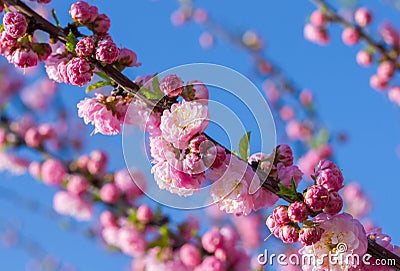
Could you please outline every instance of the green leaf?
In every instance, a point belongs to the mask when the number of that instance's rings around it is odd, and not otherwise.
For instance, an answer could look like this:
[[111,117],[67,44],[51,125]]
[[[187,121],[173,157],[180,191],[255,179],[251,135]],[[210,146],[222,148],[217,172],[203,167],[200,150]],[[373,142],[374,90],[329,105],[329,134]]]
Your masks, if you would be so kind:
[[309,146],[312,148],[316,149],[327,143],[329,140],[329,134],[327,130],[323,128],[309,141]]
[[250,151],[250,147],[249,142],[250,144],[250,138],[251,132],[246,132],[248,133],[244,134],[240,141],[239,146],[239,151],[240,155],[243,160],[247,161],[249,154]]
[[52,9],[52,16],[56,23],[56,26],[59,28],[61,28],[61,26],[58,18],[57,17],[55,9]]
[[4,6],[6,13],[8,12],[12,12],[11,11],[7,5],[7,4],[4,3]]
[[66,48],[69,52],[74,53],[75,53],[75,49],[76,45],[78,42],[77,38],[75,36],[71,30],[70,31],[68,34],[68,40],[66,44]]
[[154,92],[146,88],[142,87],[140,90],[140,91],[147,99],[154,100],[158,100],[160,99],[165,95],[161,92]]
[[162,91],[161,91],[159,86],[160,84],[158,78],[158,77],[156,74],[152,79],[152,86],[155,92],[162,93]]
[[86,88],[86,93],[90,93],[89,92],[98,88],[110,85],[112,83],[109,81],[100,81],[95,83],[94,83],[90,85]]
[[0,27],[0,32],[3,32],[4,30],[4,24],[1,24]]
[[95,74],[106,81],[110,81],[110,78],[107,76],[109,75],[107,75],[103,72],[95,72]]
[[280,189],[276,194],[284,196],[287,196],[293,199],[296,199],[298,195],[297,196],[296,185],[293,178],[292,179],[292,187],[291,189],[282,184],[278,184],[279,189]]

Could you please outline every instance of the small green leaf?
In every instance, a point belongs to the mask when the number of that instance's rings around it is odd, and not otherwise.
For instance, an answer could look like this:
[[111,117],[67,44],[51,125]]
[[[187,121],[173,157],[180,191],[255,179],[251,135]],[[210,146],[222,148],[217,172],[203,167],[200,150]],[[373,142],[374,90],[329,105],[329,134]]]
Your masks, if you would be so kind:
[[0,27],[0,32],[3,32],[4,30],[4,24],[1,24]]
[[292,189],[290,189],[284,185],[280,184],[278,184],[279,189],[280,189],[276,194],[289,197],[293,199],[296,199],[297,197],[297,192],[296,192]]
[[246,132],[248,133],[244,134],[240,141],[239,146],[239,151],[240,155],[243,160],[247,161],[249,154],[250,151],[250,147],[249,142],[250,144],[250,138],[251,132]]
[[4,3],[4,5],[6,13],[8,12],[12,12],[11,11],[7,5],[7,4]]
[[146,88],[142,87],[141,89],[140,87],[140,91],[147,99],[154,100],[158,100],[160,99],[165,95],[161,92],[154,92]]
[[128,217],[128,221],[136,223],[138,221],[137,218],[137,210],[135,209],[131,209],[130,213]]
[[107,75],[103,72],[95,72],[95,74],[106,81],[110,81],[110,78],[107,76],[109,75]]
[[107,86],[111,84],[111,82],[107,81],[101,81],[94,83],[90,85],[86,88],[86,93],[89,93],[91,91],[101,87]]
[[58,18],[57,17],[55,9],[52,9],[52,16],[56,23],[56,26],[59,28],[61,28],[61,26]]
[[296,185],[294,177],[292,177],[291,182],[292,187],[292,191],[297,195]]
[[69,52],[74,53],[75,53],[75,49],[76,45],[78,42],[77,38],[75,36],[71,30],[70,31],[68,34],[68,40],[66,44],[66,48]]
[[160,87],[159,79],[158,81],[158,77],[156,74],[152,79],[152,86],[154,90],[154,92],[162,93],[162,90],[161,92],[159,85]]

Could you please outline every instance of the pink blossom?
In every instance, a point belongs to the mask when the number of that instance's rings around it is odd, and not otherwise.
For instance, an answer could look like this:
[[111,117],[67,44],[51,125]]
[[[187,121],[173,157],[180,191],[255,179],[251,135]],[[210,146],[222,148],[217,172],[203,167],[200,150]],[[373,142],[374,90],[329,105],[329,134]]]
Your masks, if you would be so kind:
[[294,227],[290,225],[283,225],[280,230],[281,231],[280,235],[281,239],[284,243],[296,243],[299,239],[299,235],[298,230]]
[[116,185],[112,183],[106,183],[100,190],[100,197],[102,200],[103,201],[107,203],[114,203],[119,199],[120,193],[120,192]]
[[41,165],[40,163],[36,161],[32,161],[29,165],[28,170],[32,177],[39,179],[41,174]]
[[52,101],[53,98],[56,91],[56,84],[52,81],[47,78],[43,78],[27,86],[21,90],[21,94],[20,96],[24,104],[28,107],[34,110],[42,111],[48,108],[48,106]]
[[324,29],[314,26],[316,25],[311,24],[307,24],[304,28],[304,37],[308,40],[312,42],[316,43],[320,45],[325,45],[329,43],[329,37],[327,33]]
[[86,165],[88,172],[94,175],[100,175],[104,174],[107,168],[108,157],[106,153],[104,151],[100,150],[96,150],[92,151]]
[[[261,221],[259,214],[254,213],[247,216],[234,216],[232,219],[237,231],[238,232],[244,248],[249,249],[253,249],[258,248],[260,244],[261,238],[259,230],[259,226]],[[231,249],[233,246],[229,247],[224,245],[227,249]]]
[[114,214],[110,211],[106,210],[107,211],[103,211],[100,216],[100,223],[104,228],[111,227],[115,227],[117,226],[116,221]]
[[298,163],[297,163],[300,169],[304,172],[306,176],[310,176],[314,174],[314,170],[317,165],[322,159],[327,158],[331,155],[331,150],[329,145],[324,145],[316,149],[310,149],[306,154],[299,158]]
[[357,9],[354,16],[355,18],[355,20],[359,26],[364,27],[368,25],[372,20],[372,15],[370,11],[366,8],[364,7],[360,7],[362,8]]
[[222,235],[217,227],[213,227],[212,229],[207,232],[202,236],[201,241],[203,247],[206,251],[210,253],[214,253],[218,248],[222,248],[223,246],[223,235]]
[[72,194],[76,195],[80,195],[85,192],[86,192],[89,186],[88,182],[86,178],[80,175],[71,175],[69,178],[69,180],[67,186],[67,190]]
[[288,215],[289,219],[295,222],[301,222],[307,219],[308,217],[308,212],[307,207],[303,202],[299,202],[297,201],[295,202],[290,204],[288,208]]
[[288,137],[292,140],[296,140],[307,141],[311,136],[310,130],[305,126],[296,120],[292,120],[288,122],[286,126],[286,132]]
[[379,64],[377,71],[377,75],[383,79],[389,80],[389,79],[393,77],[396,67],[394,63],[391,61],[383,61],[383,62]]
[[144,205],[139,206],[139,207],[137,210],[137,217],[138,221],[139,221],[146,224],[147,223],[148,223],[152,220],[153,216],[153,213],[150,207],[146,205],[142,204]]
[[[344,213],[338,215],[332,216],[323,213],[316,216],[313,220],[314,222],[320,224],[320,226],[324,231],[320,240],[312,245],[305,246],[299,251],[301,255],[308,254],[317,256],[317,261],[314,262],[315,266],[304,265],[302,270],[343,270],[343,265],[337,264],[330,264],[327,258],[322,258],[323,255],[329,255],[329,253],[338,253],[339,255],[337,259],[347,259],[348,254],[359,255],[360,259],[366,253],[367,249],[368,243],[365,231],[361,224],[358,220],[353,219],[351,215]],[[338,244],[346,244],[346,251],[341,251],[344,249],[337,249]],[[350,265],[351,263],[346,263]]]
[[73,20],[78,22],[81,24],[88,24],[93,22],[96,18],[98,14],[97,9],[96,7],[92,7],[87,3],[83,1],[80,1],[73,4],[72,5],[69,12]]
[[114,174],[114,181],[119,190],[123,192],[128,199],[133,199],[142,195],[143,195],[143,193],[142,189],[144,190],[146,186],[146,179],[144,175],[139,171],[134,169],[130,169],[130,173],[127,169],[123,169],[123,170],[116,171]]
[[292,150],[289,145],[284,144],[280,144],[282,145],[279,145],[275,148],[277,163],[281,163],[286,166],[292,166],[293,164],[293,154]]
[[27,160],[12,154],[4,152],[5,151],[0,151],[0,172],[4,170],[6,170],[10,172],[15,175],[20,175],[24,174],[27,170],[29,165],[29,161]]
[[324,212],[330,215],[334,215],[338,213],[342,210],[343,206],[343,200],[341,196],[335,191],[333,191],[329,193],[329,199],[327,204],[323,210],[324,210]]
[[170,110],[165,110],[161,118],[160,128],[164,139],[173,144],[176,148],[183,149],[187,147],[190,139],[195,135],[203,132],[208,125],[209,119],[208,107],[196,102],[188,102],[183,100],[179,103],[173,104]]
[[390,45],[398,46],[399,42],[399,34],[396,28],[389,22],[386,22],[382,24],[379,30],[379,32],[385,42],[386,43]]
[[16,46],[17,42],[17,39],[14,38],[7,34],[6,31],[4,31],[0,33],[0,53],[6,57],[10,55],[10,52],[13,47]]
[[38,55],[33,51],[29,49],[17,48],[12,54],[12,55],[9,60],[10,62],[15,64],[16,67],[25,68],[36,66],[38,61]]
[[90,220],[93,214],[93,208],[90,203],[85,201],[81,198],[79,196],[73,195],[67,192],[63,191],[58,191],[55,195],[53,199],[53,207],[55,211],[63,215],[69,215],[74,217],[79,220]]
[[317,212],[321,210],[327,205],[329,198],[329,193],[327,189],[325,187],[317,185],[314,185],[308,188],[304,198],[304,201],[307,205],[312,211]]
[[195,246],[191,244],[187,243],[188,244],[185,244],[181,247],[179,252],[180,258],[185,265],[189,267],[194,267],[198,265],[201,261],[201,255],[199,249]]
[[138,67],[142,65],[142,63],[141,62],[137,62],[137,57],[136,53],[131,50],[127,48],[123,48],[119,50],[118,60],[117,58],[118,63],[126,67]]
[[101,34],[105,34],[109,31],[110,27],[110,21],[109,17],[105,14],[99,14],[95,20],[94,23],[94,31],[97,33]]
[[95,47],[95,44],[92,38],[90,37],[86,37],[84,38],[83,38],[76,44],[75,51],[79,57],[90,57],[94,51]]
[[129,109],[127,111],[125,116],[124,123],[127,124],[137,126],[144,131],[149,132],[151,136],[156,136],[162,134],[159,128],[161,121],[159,113],[152,112],[152,110],[143,102],[138,99],[134,99],[129,105]]
[[372,59],[372,54],[364,50],[362,50],[357,53],[356,58],[358,64],[364,67],[367,67],[371,65],[373,58]]
[[300,230],[299,234],[299,238],[301,243],[305,246],[314,245],[312,244],[318,243],[321,238],[323,231],[324,230],[318,227],[314,227],[308,228],[309,227],[304,227]]
[[73,85],[83,86],[84,85],[88,83],[92,79],[93,73],[92,68],[91,68],[89,63],[85,60],[80,58],[74,58],[68,62],[67,66],[67,70],[68,82]]
[[278,179],[280,183],[290,188],[293,184],[291,182],[293,178],[297,186],[299,183],[302,179],[303,174],[300,169],[296,166],[284,166],[284,165],[280,163],[277,168],[278,168]]
[[118,243],[123,253],[124,253],[131,256],[135,256],[135,257],[140,255],[143,254],[146,249],[146,240],[144,239],[144,235],[137,230],[131,227],[124,227],[119,230],[118,235]]
[[92,123],[95,127],[94,133],[101,133],[107,135],[113,135],[117,134],[121,132],[121,126],[122,116],[118,115],[117,112],[113,112],[108,106],[104,104],[99,101],[102,97],[101,95],[97,95],[97,97],[93,98],[86,98],[78,103],[78,116],[84,119],[85,124]]
[[201,81],[197,80],[191,80],[189,81],[188,81],[186,86],[182,94],[185,100],[190,101],[196,101],[205,105],[208,105],[209,93],[207,86]]
[[218,168],[211,170],[208,177],[213,181],[213,184],[210,192],[213,199],[218,205],[222,211],[239,215],[248,215],[254,207],[253,197],[249,192],[250,183],[254,180],[256,182],[260,182],[250,167],[245,163],[236,157],[231,155],[227,155],[225,163]]
[[312,103],[313,99],[313,95],[311,91],[307,90],[302,90],[299,96],[299,98],[300,102],[304,105],[310,105]]
[[44,183],[51,185],[61,185],[62,183],[65,179],[67,172],[65,167],[63,163],[58,160],[54,159],[48,159],[42,164],[41,169],[41,176],[43,180]]
[[97,46],[96,51],[96,58],[98,61],[110,64],[117,60],[119,54],[119,50],[117,46],[112,40],[108,39],[105,40],[101,41],[100,41]]
[[315,10],[311,15],[310,18],[310,22],[317,27],[323,27],[327,21],[326,18],[325,14],[323,12],[319,10]]
[[36,127],[31,127],[26,131],[24,139],[26,144],[31,147],[34,148],[35,148],[39,147],[42,143],[43,139]]
[[[226,270],[222,261],[214,256],[207,256],[198,268],[202,271],[224,271]],[[197,267],[196,270],[197,271]]]
[[119,228],[115,226],[109,226],[102,229],[101,233],[103,240],[104,238],[105,243],[111,246],[115,246],[118,247],[119,245]]
[[286,224],[290,223],[290,219],[288,213],[288,208],[287,206],[279,205],[274,210],[272,215],[275,222],[276,226],[282,226]]
[[274,82],[273,82],[269,80],[265,80],[262,85],[262,87],[268,100],[272,103],[276,103],[278,100],[280,96],[280,94]]
[[205,166],[206,166],[212,169],[220,167],[222,165],[226,158],[226,152],[225,148],[218,145],[214,145],[206,150],[203,154],[203,159]]
[[351,27],[347,27],[343,30],[342,35],[342,39],[345,44],[349,46],[355,45],[359,40],[360,38],[359,33],[356,28]]
[[316,183],[319,185],[323,186],[330,191],[339,191],[344,185],[343,186],[344,179],[341,171],[333,162],[324,159],[320,161],[316,169],[315,178],[316,176]]
[[399,106],[400,106],[400,87],[398,86],[393,86],[395,87],[390,88],[388,92],[388,96],[390,100],[391,101],[395,103]]
[[274,215],[270,215],[266,220],[266,225],[269,229],[272,234],[274,234],[278,239],[279,237],[279,233],[280,225],[277,224],[275,220]]
[[214,43],[214,39],[213,35],[208,32],[203,32],[199,37],[199,43],[202,48],[207,49],[212,47]]
[[166,95],[170,97],[174,97],[179,96],[182,92],[184,88],[184,83],[181,78],[174,74],[170,74],[162,78],[160,82],[160,88],[162,92]]
[[287,105],[286,105],[282,107],[279,112],[280,116],[283,121],[287,121],[293,118],[294,116],[294,111],[292,107]]
[[201,24],[207,21],[208,17],[208,14],[206,10],[201,8],[196,8],[193,13],[193,15],[192,15],[195,22]]
[[379,91],[383,91],[387,87],[388,83],[388,79],[386,78],[384,78],[376,74],[370,77],[370,86],[375,89]]
[[13,11],[15,12],[8,12],[4,15],[3,19],[4,31],[10,36],[16,39],[21,37],[26,33],[28,26],[27,22],[24,15],[20,13]]

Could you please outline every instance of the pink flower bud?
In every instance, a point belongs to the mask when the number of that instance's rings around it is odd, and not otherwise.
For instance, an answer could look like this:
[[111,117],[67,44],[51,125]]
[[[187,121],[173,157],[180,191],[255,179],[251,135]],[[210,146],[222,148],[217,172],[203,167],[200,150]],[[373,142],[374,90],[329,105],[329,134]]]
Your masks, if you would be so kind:
[[266,223],[266,224],[272,234],[273,234],[278,238],[279,238],[279,234],[280,226],[277,224],[273,215],[271,215],[267,218]]
[[370,11],[367,8],[363,7],[361,8],[359,8],[355,13],[355,20],[358,25],[362,27],[364,27],[368,25],[372,20],[372,15]]
[[281,227],[281,231],[280,235],[281,239],[284,243],[296,243],[299,239],[299,235],[298,230],[294,227],[290,225],[284,225]]
[[310,22],[314,25],[318,27],[323,27],[327,21],[326,18],[325,14],[319,10],[315,10],[311,15],[310,18]]
[[153,216],[153,213],[150,207],[146,205],[141,205],[137,210],[137,217],[138,221],[139,221],[146,224],[147,223],[148,223],[152,220]]
[[324,212],[330,215],[334,215],[338,213],[342,210],[343,204],[343,200],[341,196],[335,191],[329,193],[329,198],[328,203],[323,210],[324,210]]
[[69,180],[67,186],[67,190],[72,194],[76,195],[80,195],[85,192],[87,191],[89,184],[88,186],[88,182],[86,178],[80,175],[73,175],[69,177]]
[[138,256],[143,254],[146,250],[146,241],[143,234],[137,230],[133,228],[128,227],[124,227],[119,230],[118,237],[118,243],[122,251],[123,252],[128,255],[133,256]]
[[398,46],[399,42],[399,34],[397,30],[391,23],[387,22],[386,22],[380,27],[379,32],[386,44],[391,45]]
[[88,3],[81,1],[80,1],[73,4],[72,5],[69,12],[73,20],[78,22],[81,24],[88,24],[93,22],[96,18],[98,14],[97,8],[95,7],[91,7]]
[[349,46],[355,45],[359,40],[360,37],[358,32],[355,28],[351,27],[347,27],[343,30],[342,35],[342,39],[345,44]]
[[103,211],[100,216],[100,223],[104,228],[111,227],[116,227],[117,225],[116,220],[114,214],[110,211],[106,210],[108,211]]
[[98,43],[98,46],[96,50],[96,59],[101,62],[103,62],[109,64],[113,63],[118,57],[119,53],[119,50],[117,46],[112,40],[107,39]]
[[44,162],[41,166],[41,176],[43,180],[44,183],[51,185],[61,185],[65,178],[67,173],[67,171],[65,167],[59,160],[53,159],[49,159]]
[[294,111],[292,107],[288,105],[284,105],[279,111],[280,116],[283,121],[287,121],[291,120],[294,116]]
[[391,61],[385,61],[381,63],[380,63],[377,70],[377,75],[382,78],[385,79],[389,80],[394,74],[396,68],[394,63]]
[[123,48],[119,50],[119,55],[117,60],[119,64],[123,65],[125,67],[137,67],[141,66],[141,62],[137,62],[137,57],[136,53],[131,50],[127,48]]
[[78,42],[75,48],[75,51],[79,57],[90,57],[94,51],[95,45],[95,44],[92,38],[90,37],[85,37]]
[[316,43],[320,45],[325,45],[329,43],[329,36],[325,30],[316,26],[312,24],[307,24],[304,28],[304,38],[312,42]]
[[110,21],[109,17],[105,14],[101,14],[99,15],[98,15],[94,22],[94,31],[99,34],[105,34],[109,31],[110,27]]
[[30,127],[26,132],[24,138],[27,145],[31,147],[36,148],[40,146],[43,140],[43,139],[38,130],[36,127]]
[[19,48],[13,52],[13,53],[10,59],[10,62],[14,63],[16,67],[25,68],[36,66],[38,62],[38,55],[33,51],[29,49]]
[[304,105],[309,105],[311,104],[313,100],[313,96],[312,92],[311,92],[307,90],[303,90],[300,94],[299,98],[300,102]]
[[160,88],[163,93],[170,97],[175,97],[179,96],[182,92],[184,88],[184,83],[181,78],[174,74],[170,74],[162,78],[160,82]]
[[327,204],[329,199],[329,193],[327,189],[325,187],[317,185],[313,185],[307,189],[304,199],[304,201],[311,210],[315,212],[321,211]]
[[191,152],[198,154],[202,153],[201,152],[201,148],[200,147],[203,143],[208,141],[207,137],[203,135],[199,135],[199,136],[194,137],[189,143],[188,149],[189,148]]
[[25,16],[17,12],[8,12],[4,15],[3,19],[4,31],[11,37],[16,39],[23,36],[26,33],[28,26]]
[[182,96],[185,100],[190,101],[196,101],[206,105],[208,104],[209,94],[209,92],[207,86],[201,81],[197,80],[192,80],[188,81],[186,86],[183,92],[182,91]]
[[194,10],[193,14],[193,18],[195,22],[201,24],[206,22],[208,18],[208,15],[206,10],[201,8],[198,8]]
[[308,217],[308,212],[307,207],[303,202],[299,202],[297,201],[295,202],[290,204],[288,208],[288,213],[289,219],[295,222],[301,222],[307,219]]
[[112,183],[106,183],[100,190],[100,196],[101,200],[107,203],[114,203],[119,199],[120,193],[120,192],[116,185]]
[[288,207],[286,206],[278,205],[274,210],[272,214],[274,219],[277,226],[281,226],[290,223],[290,220],[288,214]]
[[362,50],[358,52],[356,58],[357,62],[360,66],[367,67],[371,65],[373,59],[372,58],[372,54],[371,54],[364,50]]
[[299,238],[301,243],[306,246],[314,244],[318,242],[321,238],[323,231],[323,229],[316,227],[308,228],[304,227],[304,228],[300,230],[300,234]]
[[69,78],[67,72],[68,60],[64,60],[60,62],[59,62],[57,66],[57,71],[59,75],[61,80],[65,83],[70,84]]
[[37,178],[35,179],[40,179],[41,177],[41,165],[40,163],[36,161],[32,161],[29,165],[29,166],[28,170],[32,177]]
[[398,86],[393,86],[395,87],[390,88],[388,92],[388,96],[390,100],[394,103],[396,103],[399,107],[400,105],[400,87]]
[[91,68],[89,63],[85,60],[80,58],[74,58],[68,62],[67,69],[67,73],[68,79],[70,84],[75,85],[82,86],[88,83],[91,79],[93,75],[93,73],[92,68]]
[[225,271],[226,269],[222,261],[216,257],[214,256],[207,256],[201,264],[201,270],[207,271],[205,270],[221,271]]
[[99,175],[103,174],[106,170],[107,166],[108,158],[106,153],[100,150],[96,150],[92,152],[91,152],[89,161],[87,163],[87,168],[89,172],[90,173],[94,175]]
[[343,186],[344,179],[341,171],[333,162],[324,159],[320,161],[316,169],[316,174],[315,172],[316,179],[316,183],[319,185],[323,186],[329,191],[339,191],[344,185]]
[[209,231],[205,233],[202,237],[201,242],[203,247],[206,251],[210,253],[213,253],[217,250],[215,249],[222,248],[223,246],[223,237],[219,231],[218,228],[214,227]]
[[276,164],[281,163],[286,166],[292,166],[293,164],[293,154],[292,150],[289,145],[284,144],[280,144],[282,145],[278,145],[275,150],[276,154],[275,160],[276,158]]
[[200,264],[201,258],[200,250],[195,246],[191,244],[187,243],[188,244],[185,244],[180,248],[179,255],[182,262],[184,264],[189,267],[194,267]]
[[10,54],[10,50],[14,48],[12,47],[15,47],[17,43],[17,39],[16,39],[12,37],[4,31],[0,33],[0,53],[5,56],[7,56]]
[[376,74],[372,76],[371,75],[370,82],[370,86],[375,89],[379,91],[382,91],[386,89],[388,84],[388,80],[387,78],[383,78],[380,76]]

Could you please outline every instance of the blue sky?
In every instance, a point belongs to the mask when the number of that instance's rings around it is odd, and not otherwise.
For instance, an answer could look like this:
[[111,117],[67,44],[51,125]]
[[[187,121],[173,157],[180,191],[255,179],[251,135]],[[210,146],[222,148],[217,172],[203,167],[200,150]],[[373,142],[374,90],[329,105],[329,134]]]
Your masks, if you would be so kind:
[[[336,157],[347,181],[358,181],[374,202],[372,218],[399,244],[400,238],[393,212],[396,206],[400,187],[398,173],[399,159],[394,151],[399,144],[400,132],[400,111],[382,95],[369,88],[369,78],[374,72],[374,68],[364,69],[355,64],[355,55],[360,45],[350,48],[341,43],[339,27],[331,27],[331,44],[326,47],[320,47],[303,40],[303,24],[314,7],[309,1],[253,1],[249,4],[226,0],[215,1],[203,0],[197,4],[206,8],[214,19],[234,30],[254,29],[265,38],[268,57],[278,64],[299,86],[310,89],[316,94],[318,110],[326,125],[334,131],[347,131],[350,141],[336,149]],[[133,78],[138,75],[160,72],[178,65],[199,62],[208,62],[224,65],[249,76],[251,69],[251,63],[246,54],[224,42],[217,42],[214,48],[205,51],[198,45],[198,36],[203,32],[198,26],[191,24],[177,28],[170,24],[170,15],[178,6],[177,1],[92,1],[102,12],[106,12],[112,20],[111,32],[118,45],[134,49],[143,65],[139,68],[130,70],[127,74]],[[59,257],[64,261],[73,263],[81,270],[121,270],[129,264],[129,258],[116,254],[106,254],[96,241],[85,239],[77,232],[66,232],[50,219],[15,206],[0,198],[0,220],[18,220],[25,235],[39,242],[45,250]],[[54,190],[26,177],[15,178],[7,174],[1,174],[1,186],[10,188],[25,196],[39,200],[45,206],[50,206]],[[121,145],[121,137],[96,136],[87,139],[89,151],[97,145],[106,146],[112,156],[111,168],[122,168],[124,164]],[[0,246],[0,262],[5,270],[24,270],[28,258],[24,252],[16,249],[7,250]],[[84,91],[76,87],[61,86],[62,96],[71,109],[71,114],[77,116],[75,105],[84,95]],[[383,16],[400,25],[399,13],[379,0],[372,3],[378,22],[382,22]],[[62,23],[65,23],[71,1],[55,1],[51,5],[55,6]],[[78,224],[81,229],[87,226]]]

